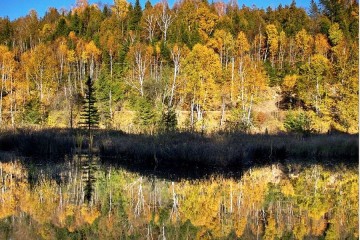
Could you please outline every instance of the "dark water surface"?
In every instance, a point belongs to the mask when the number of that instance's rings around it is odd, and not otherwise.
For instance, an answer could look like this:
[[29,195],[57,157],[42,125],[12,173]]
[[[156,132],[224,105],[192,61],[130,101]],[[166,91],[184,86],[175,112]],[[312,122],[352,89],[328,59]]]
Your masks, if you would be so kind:
[[62,159],[50,159],[44,160],[25,158],[3,158],[0,164],[0,239],[358,239],[358,166],[347,166],[343,164],[300,164],[296,161],[287,161],[286,163],[252,167],[247,169],[224,170],[193,168],[195,169],[167,169],[160,166],[150,169],[121,164],[121,159],[101,159],[94,155],[76,155]]

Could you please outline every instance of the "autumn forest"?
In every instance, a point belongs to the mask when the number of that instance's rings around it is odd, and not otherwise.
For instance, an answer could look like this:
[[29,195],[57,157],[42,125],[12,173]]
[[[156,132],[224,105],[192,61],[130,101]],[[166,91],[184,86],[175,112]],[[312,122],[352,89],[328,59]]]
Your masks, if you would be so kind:
[[0,16],[0,239],[290,239],[359,239],[359,123],[359,16],[357,0],[310,0],[307,10],[295,3],[264,9],[253,6],[239,6],[236,1],[180,0],[171,5],[165,0],[156,3],[121,0],[116,0],[111,4],[91,4],[86,0],[76,0],[70,10],[49,8],[44,15],[32,10],[25,16],[14,19]]
[[297,7],[295,1],[288,5],[264,9],[237,5],[235,1],[224,2],[218,1],[182,0],[170,7],[165,0],[153,5],[147,1],[143,9],[137,0],[133,5],[125,0],[115,0],[113,5],[91,5],[85,0],[78,0],[75,7],[69,11],[51,8],[40,18],[34,9],[27,15],[11,21],[7,18],[0,18],[0,71],[1,80],[0,103],[0,123],[3,128],[16,127],[78,127],[81,116],[83,99],[86,94],[86,82],[89,77],[92,81],[100,128],[120,129],[132,133],[154,133],[159,131],[179,129],[204,132],[221,131],[236,131],[257,133],[286,131],[295,132],[315,132],[322,133],[333,130],[352,133],[358,133],[358,3],[354,1],[311,0],[309,10]]

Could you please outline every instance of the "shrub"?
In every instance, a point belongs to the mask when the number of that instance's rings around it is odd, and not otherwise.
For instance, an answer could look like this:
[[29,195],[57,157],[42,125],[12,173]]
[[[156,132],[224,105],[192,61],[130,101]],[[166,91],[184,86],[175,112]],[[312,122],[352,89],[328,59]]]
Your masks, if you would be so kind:
[[172,108],[168,108],[163,111],[159,125],[160,131],[165,132],[172,132],[176,131],[177,127],[177,118],[175,110]]
[[312,121],[311,117],[304,112],[294,112],[290,111],[286,116],[284,121],[284,125],[285,129],[289,132],[302,133],[308,133],[312,132],[311,126],[312,122]]
[[39,124],[42,122],[41,105],[39,99],[35,98],[36,99],[32,99],[25,104],[25,110],[23,114],[23,119],[25,123],[32,124]]
[[155,130],[157,121],[158,121],[157,117],[158,117],[156,113],[155,106],[153,106],[150,100],[145,97],[141,97],[136,100],[135,111],[136,109],[136,117],[134,121],[134,123],[138,126],[139,126],[141,132],[144,133],[148,133],[153,134]]

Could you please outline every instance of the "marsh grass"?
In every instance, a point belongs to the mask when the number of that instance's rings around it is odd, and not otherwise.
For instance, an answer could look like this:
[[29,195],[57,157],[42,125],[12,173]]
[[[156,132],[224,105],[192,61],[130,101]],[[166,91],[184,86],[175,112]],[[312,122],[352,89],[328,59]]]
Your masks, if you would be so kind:
[[63,129],[46,129],[42,130],[24,129],[20,129],[13,131],[0,131],[0,150],[5,151],[9,151],[14,152],[21,155],[28,156],[43,156],[43,157],[64,155],[70,153],[72,149],[75,145],[75,139],[74,134],[71,130]]
[[[325,135],[312,135],[305,137],[297,135],[280,134],[276,135],[251,135],[236,133],[220,133],[209,135],[185,132],[167,133],[156,135],[133,135],[111,130],[95,130],[94,135],[94,147],[99,150],[99,155],[110,159],[148,166],[172,166],[199,167],[203,166],[230,167],[249,166],[283,161],[287,159],[301,159],[301,161],[326,161],[330,159],[336,159],[343,162],[358,162],[358,135],[341,134]],[[81,137],[82,133],[73,131],[69,129],[46,129],[40,130],[20,129],[15,131],[1,131],[0,136],[0,151],[14,152],[20,155],[29,156],[52,156],[69,155],[74,148],[83,148],[87,146],[88,139]]]
[[297,135],[289,135],[285,134],[273,135],[251,135],[232,133],[234,134],[215,134],[207,136],[203,136],[199,134],[187,133],[169,133],[155,136],[139,135],[124,135],[108,137],[106,140],[101,142],[100,150],[102,156],[122,156],[134,163],[182,166],[212,166],[227,167],[250,166],[256,164],[279,162],[289,159],[301,159],[301,161],[324,161],[336,159],[343,162],[356,162],[358,159],[358,136],[341,134],[333,135],[312,135],[305,138]]

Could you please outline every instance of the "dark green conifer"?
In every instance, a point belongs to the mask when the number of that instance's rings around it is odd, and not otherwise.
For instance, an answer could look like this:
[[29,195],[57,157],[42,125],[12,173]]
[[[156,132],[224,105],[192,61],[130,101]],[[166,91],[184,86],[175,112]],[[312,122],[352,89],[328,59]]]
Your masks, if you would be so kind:
[[82,23],[76,11],[75,14],[71,17],[70,26],[70,30],[75,32],[76,34],[80,34],[82,30]]
[[135,4],[133,8],[130,8],[130,21],[129,25],[130,30],[137,30],[139,29],[139,25],[142,15],[142,11],[139,0],[136,0]]
[[69,31],[68,27],[66,23],[66,20],[63,18],[61,18],[57,24],[56,29],[54,35],[55,40],[57,37],[62,36],[66,37],[69,33]]
[[4,18],[5,19],[0,18],[0,44],[10,45],[11,41],[11,37],[13,36],[14,31],[10,21],[8,17]]
[[85,95],[83,103],[82,111],[80,117],[80,122],[79,124],[81,128],[87,129],[90,138],[92,135],[92,130],[98,127],[99,121],[99,116],[97,107],[95,105],[96,101],[95,94],[95,90],[93,86],[93,83],[90,77],[89,77],[86,83],[86,87]]
[[177,118],[176,113],[174,109],[169,107],[164,110],[161,117],[160,126],[160,131],[165,132],[172,132],[176,131],[177,125]]
[[145,9],[151,9],[152,7],[152,5],[150,1],[148,0],[147,0],[145,4]]

